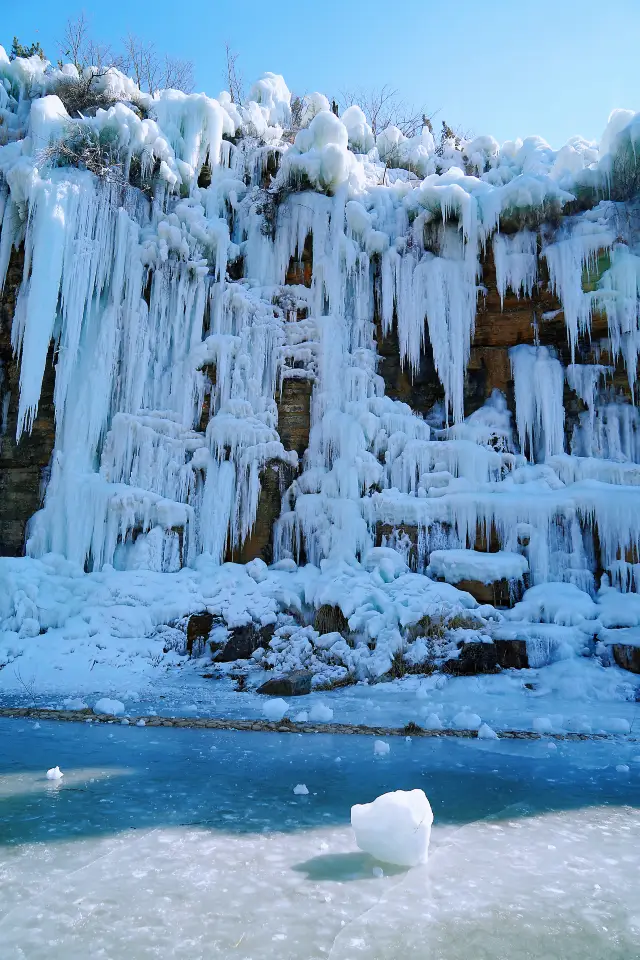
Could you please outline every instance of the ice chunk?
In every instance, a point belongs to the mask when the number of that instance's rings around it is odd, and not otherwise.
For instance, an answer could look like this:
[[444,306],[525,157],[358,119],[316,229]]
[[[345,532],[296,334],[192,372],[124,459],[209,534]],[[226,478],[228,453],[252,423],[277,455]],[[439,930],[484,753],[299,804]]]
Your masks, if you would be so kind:
[[618,764],[615,768],[617,772],[622,773],[628,773],[629,771],[629,766],[626,764]]
[[53,781],[60,780],[64,775],[58,766],[48,769],[47,771],[46,778]]
[[305,796],[309,794],[309,790],[305,784],[297,784],[293,789],[293,793],[296,795]]
[[610,732],[624,735],[630,733],[631,727],[629,721],[623,718],[610,718],[606,723],[607,728]]
[[283,698],[275,698],[267,701],[263,707],[263,714],[268,720],[275,721],[282,720],[288,709],[288,704]]
[[381,795],[371,803],[354,805],[351,810],[351,822],[357,845],[361,850],[384,862],[410,867],[427,861],[433,814],[428,799],[422,790],[415,789],[410,791],[396,791]]
[[70,710],[81,710],[86,709],[88,705],[80,698],[68,698],[63,701],[63,705],[65,709]]
[[96,702],[93,708],[93,713],[105,715],[117,716],[123,713],[125,709],[124,704],[120,701],[108,698],[103,698]]
[[498,734],[490,727],[486,723],[482,723],[478,730],[478,738],[485,739],[498,739]]
[[438,714],[431,712],[427,716],[424,722],[425,728],[430,729],[439,730],[443,729],[443,724]]
[[260,558],[256,558],[245,565],[245,570],[249,576],[258,583],[262,582],[268,577],[268,567],[264,560]]
[[539,733],[547,733],[551,732],[552,728],[551,720],[547,717],[535,717],[532,723],[533,730]]
[[387,742],[380,740],[376,740],[374,744],[374,756],[384,756],[390,753],[390,746]]
[[454,717],[453,722],[458,728],[467,729],[478,729],[481,724],[481,717],[465,708]]
[[321,702],[314,705],[309,712],[309,721],[328,722],[333,719],[333,710]]

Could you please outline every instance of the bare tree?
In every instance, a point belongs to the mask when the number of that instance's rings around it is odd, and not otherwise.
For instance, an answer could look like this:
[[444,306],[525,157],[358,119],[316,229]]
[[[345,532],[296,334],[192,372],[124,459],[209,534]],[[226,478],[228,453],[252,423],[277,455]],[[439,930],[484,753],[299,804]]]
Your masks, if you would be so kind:
[[152,94],[163,88],[172,87],[188,93],[194,88],[193,62],[159,53],[152,42],[144,41],[130,33],[122,42],[123,52],[116,52],[110,45],[98,43],[91,37],[89,21],[83,11],[78,17],[67,20],[62,38],[58,44],[62,59],[74,64],[80,73],[92,67],[92,77],[104,75],[112,66],[132,75],[140,89]]
[[57,44],[62,58],[59,63],[62,67],[63,59],[74,64],[78,72],[77,77],[65,77],[58,84],[56,92],[63,102],[70,116],[80,116],[99,108],[107,108],[115,102],[114,97],[96,81],[104,77],[112,66],[119,66],[119,61],[109,45],[96,43],[90,36],[88,20],[83,12],[76,18],[70,18],[66,21],[63,37]]
[[232,102],[241,104],[244,99],[244,86],[243,79],[237,67],[237,63],[239,54],[232,51],[229,43],[225,42],[226,65],[225,78],[231,98]]
[[187,93],[191,92],[194,84],[193,71],[193,63],[190,61],[159,54],[152,42],[144,41],[132,34],[128,34],[123,41],[124,51],[120,60],[121,68],[132,76],[139,88],[153,94],[161,89],[171,87]]
[[171,57],[165,54],[162,59],[161,76],[161,87],[176,89],[186,93],[192,93],[194,86],[194,66],[192,61],[181,58]]
[[74,64],[79,72],[89,67],[94,67],[97,73],[103,74],[112,66],[117,66],[119,58],[115,55],[110,45],[97,43],[90,37],[88,21],[83,11],[76,19],[70,18],[66,22],[64,33],[58,44],[61,57]]
[[355,104],[362,109],[375,137],[387,127],[391,125],[398,127],[405,136],[413,136],[424,126],[425,118],[429,120],[424,107],[417,108],[401,99],[396,90],[386,84],[380,88],[348,90],[341,92],[339,99],[342,110]]

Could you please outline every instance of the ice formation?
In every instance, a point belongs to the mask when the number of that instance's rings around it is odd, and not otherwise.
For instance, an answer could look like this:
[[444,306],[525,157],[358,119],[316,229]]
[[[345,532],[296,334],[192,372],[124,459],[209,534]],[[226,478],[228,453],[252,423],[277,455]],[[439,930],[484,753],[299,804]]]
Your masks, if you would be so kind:
[[[36,59],[10,61],[0,47],[0,284],[14,254],[23,248],[24,267],[10,336],[21,369],[17,437],[33,428],[50,346],[55,346],[55,445],[42,508],[30,522],[26,553],[37,560],[56,554],[96,577],[119,571],[221,570],[253,533],[266,471],[275,468],[283,484],[282,508],[272,534],[278,585],[266,623],[291,603],[296,563],[308,564],[302,603],[339,605],[358,639],[355,652],[337,635],[329,642],[307,626],[294,637],[300,651],[331,649],[342,670],[378,656],[377,674],[398,648],[413,593],[422,592],[423,608],[467,609],[472,598],[417,573],[451,582],[529,579],[530,586],[558,582],[592,600],[599,588],[636,592],[640,583],[640,418],[635,404],[640,332],[640,249],[624,178],[640,137],[640,115],[615,112],[599,147],[576,138],[556,152],[538,137],[499,145],[491,136],[436,145],[428,129],[409,139],[392,127],[375,137],[356,105],[337,118],[322,93],[305,97],[300,128],[292,131],[291,95],[282,77],[268,73],[253,86],[245,104],[168,90],[148,98],[115,69],[96,81],[113,105],[70,118],[64,105],[64,85],[74,72]],[[515,404],[498,389],[469,413],[465,385],[489,250],[500,298],[530,298],[543,288],[558,299],[558,310],[532,318],[533,342],[513,344],[509,357]],[[379,338],[396,334],[400,361],[412,376],[429,350],[443,397],[426,418],[388,394],[380,371]],[[302,458],[282,440],[277,400],[285,384],[312,385],[310,437]],[[12,569],[12,602],[0,602],[5,630],[37,637],[44,615]],[[264,560],[247,565],[246,612],[253,588],[272,583]],[[541,342],[540,330],[553,321],[565,324],[566,345]],[[277,633],[266,656],[275,667],[293,636]],[[313,268],[303,282],[293,266],[306,258]]]
[[428,799],[422,790],[415,789],[410,791],[399,790],[381,795],[371,803],[354,805],[351,809],[351,822],[355,835],[357,845],[361,850],[386,863],[409,867],[416,866],[427,861],[433,814]]
[[56,781],[60,780],[64,775],[58,766],[47,770],[46,775],[47,780]]

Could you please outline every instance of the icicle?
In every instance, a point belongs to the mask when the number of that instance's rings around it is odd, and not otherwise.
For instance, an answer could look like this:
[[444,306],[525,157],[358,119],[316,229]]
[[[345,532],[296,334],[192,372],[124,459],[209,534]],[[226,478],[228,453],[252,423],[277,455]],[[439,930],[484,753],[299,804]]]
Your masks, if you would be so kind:
[[537,235],[527,230],[522,230],[512,236],[496,233],[493,239],[493,249],[496,272],[496,282],[502,305],[508,288],[512,290],[518,297],[530,297],[538,278],[537,253]]
[[544,460],[564,450],[563,368],[547,347],[535,347],[527,345],[519,345],[509,350],[514,379],[516,407],[516,421],[522,453],[528,450],[529,459],[533,462],[535,454],[539,449]]
[[572,362],[575,362],[575,352],[578,335],[587,331],[590,327],[595,294],[583,290],[583,270],[595,268],[601,251],[607,251],[611,246],[615,238],[610,229],[587,221],[578,223],[573,230],[567,228],[556,241],[543,248],[542,253],[548,265],[551,286],[561,302],[570,345]]

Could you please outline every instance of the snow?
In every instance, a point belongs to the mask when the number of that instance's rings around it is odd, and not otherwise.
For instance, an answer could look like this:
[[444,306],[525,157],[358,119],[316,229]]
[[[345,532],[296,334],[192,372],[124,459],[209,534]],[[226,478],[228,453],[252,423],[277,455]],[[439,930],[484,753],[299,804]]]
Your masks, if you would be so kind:
[[491,553],[482,553],[472,550],[453,550],[433,550],[430,555],[430,560],[427,575],[436,578],[442,578],[447,582],[455,584],[465,580],[477,581],[487,584],[503,579],[510,580],[520,580],[528,570],[528,561],[523,555],[502,551]]
[[354,805],[351,809],[351,821],[357,844],[360,849],[381,861],[401,866],[414,867],[427,861],[433,814],[428,799],[422,790],[417,789],[409,791],[399,790],[381,795],[371,803]]

